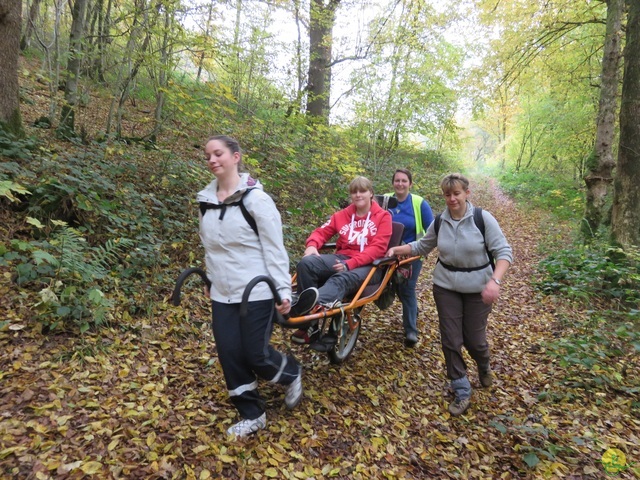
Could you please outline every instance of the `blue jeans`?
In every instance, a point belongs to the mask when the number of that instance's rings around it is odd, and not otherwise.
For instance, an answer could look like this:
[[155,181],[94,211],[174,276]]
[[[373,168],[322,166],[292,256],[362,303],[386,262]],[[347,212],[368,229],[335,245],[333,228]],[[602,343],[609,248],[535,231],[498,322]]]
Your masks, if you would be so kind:
[[398,285],[397,292],[402,304],[402,310],[403,326],[405,335],[412,332],[418,335],[417,324],[418,304],[416,294],[416,285],[423,263],[421,258],[411,263],[412,272],[411,276],[403,285]]

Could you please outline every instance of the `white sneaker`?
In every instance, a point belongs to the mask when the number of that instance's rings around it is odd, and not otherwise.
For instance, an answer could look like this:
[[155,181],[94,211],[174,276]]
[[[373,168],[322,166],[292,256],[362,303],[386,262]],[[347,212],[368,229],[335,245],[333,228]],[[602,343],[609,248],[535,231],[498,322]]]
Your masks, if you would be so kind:
[[300,366],[298,374],[292,383],[288,385],[286,390],[285,397],[285,404],[287,408],[292,409],[296,407],[300,402],[302,398],[303,394],[303,388],[301,379],[302,375],[302,370]]
[[266,415],[264,412],[261,416],[255,419],[244,419],[237,423],[233,425],[227,430],[227,434],[231,436],[234,435],[238,437],[245,437],[251,434],[255,433],[259,430],[265,428],[266,424]]

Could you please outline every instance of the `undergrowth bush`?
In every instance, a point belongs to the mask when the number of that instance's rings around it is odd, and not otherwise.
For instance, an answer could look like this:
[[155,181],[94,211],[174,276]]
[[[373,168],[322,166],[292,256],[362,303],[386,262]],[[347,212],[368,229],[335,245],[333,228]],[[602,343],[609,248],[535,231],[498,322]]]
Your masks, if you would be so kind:
[[551,213],[561,219],[571,219],[580,218],[584,207],[584,200],[583,185],[574,179],[561,177],[536,171],[516,172],[511,171],[500,173],[500,185],[505,192],[514,198],[522,201],[531,206],[539,208]]
[[[580,244],[553,253],[539,263],[540,280],[534,284],[544,294],[562,296],[568,302],[575,302],[580,306],[590,308],[582,315],[559,320],[561,331],[568,333],[546,343],[546,353],[557,361],[565,375],[564,382],[580,388],[604,388],[611,386],[632,395],[640,394],[640,385],[628,383],[626,377],[626,363],[623,358],[636,356],[640,351],[640,251],[631,249],[623,251],[600,240],[587,246]],[[545,392],[544,398],[556,395],[552,392]]]
[[560,250],[551,254],[539,263],[539,271],[542,277],[535,284],[540,291],[546,294],[561,294],[572,300],[578,300],[586,306],[596,301],[619,313],[629,316],[637,316],[640,308],[640,251],[631,249],[624,250],[609,245],[600,240],[588,245],[576,244],[567,249]]
[[0,264],[10,269],[19,287],[35,294],[37,299],[32,302],[38,320],[48,329],[74,325],[83,330],[104,323],[114,305],[131,313],[146,311],[150,302],[155,301],[162,291],[169,291],[177,273],[170,256],[195,243],[197,232],[197,213],[186,215],[195,191],[194,165],[188,161],[179,161],[171,154],[153,152],[158,158],[153,162],[140,162],[134,152],[118,144],[85,146],[62,154],[42,149],[32,152],[28,143],[20,143],[12,154],[19,159],[31,156],[31,162],[7,161],[0,163],[0,202],[6,203],[12,211],[14,223],[6,232],[13,232],[13,237],[0,239]]
[[[65,324],[77,326],[81,332],[85,331],[91,326],[98,326],[106,322],[108,312],[112,304],[99,287],[107,278],[114,264],[118,263],[121,253],[133,244],[127,238],[110,239],[104,245],[90,246],[78,230],[67,226],[64,222],[54,220],[50,233],[46,239],[28,241],[13,239],[8,247],[4,246],[0,249],[0,262],[13,266],[16,272],[15,281],[18,286],[29,286],[38,291],[39,300],[34,306],[38,314],[38,318],[46,328],[53,329]],[[46,227],[35,219],[27,217],[27,221],[38,230]]]

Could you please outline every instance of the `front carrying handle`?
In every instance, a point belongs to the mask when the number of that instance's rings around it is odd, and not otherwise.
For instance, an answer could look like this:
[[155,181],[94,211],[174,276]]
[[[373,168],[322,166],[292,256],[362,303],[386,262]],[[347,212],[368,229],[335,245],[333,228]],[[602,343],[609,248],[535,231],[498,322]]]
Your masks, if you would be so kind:
[[[263,275],[253,278],[247,285],[243,293],[239,313],[241,318],[246,316],[248,311],[248,301],[251,291],[258,283],[265,282],[269,287],[273,295],[275,304],[279,304],[283,302],[277,290],[274,282],[270,277]],[[283,316],[276,310],[275,313],[277,323],[282,325],[286,322]]]
[[193,267],[185,270],[181,273],[176,282],[176,285],[173,292],[171,297],[171,301],[172,305],[176,306],[180,306],[181,297],[180,299],[181,292],[181,288],[183,284],[188,277],[193,274],[197,274],[201,277],[203,281],[210,290],[211,286],[211,282],[208,278],[204,270],[197,267]]

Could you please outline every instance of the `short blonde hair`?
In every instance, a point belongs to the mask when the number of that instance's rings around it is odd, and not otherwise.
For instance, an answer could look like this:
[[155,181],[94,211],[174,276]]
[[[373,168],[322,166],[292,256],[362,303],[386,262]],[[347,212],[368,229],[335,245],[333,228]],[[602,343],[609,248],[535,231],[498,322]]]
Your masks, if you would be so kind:
[[351,181],[349,185],[349,193],[351,194],[357,192],[366,191],[370,191],[374,195],[373,185],[371,181],[367,178],[363,176],[358,176]]
[[443,192],[447,192],[452,190],[457,186],[462,187],[466,192],[469,188],[469,180],[463,175],[459,173],[452,173],[445,176],[441,181],[440,186]]

